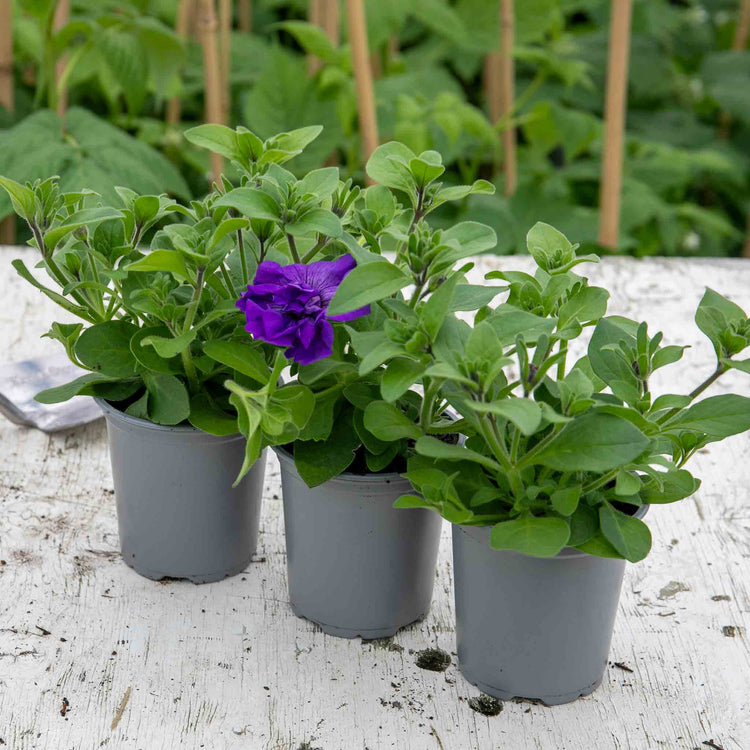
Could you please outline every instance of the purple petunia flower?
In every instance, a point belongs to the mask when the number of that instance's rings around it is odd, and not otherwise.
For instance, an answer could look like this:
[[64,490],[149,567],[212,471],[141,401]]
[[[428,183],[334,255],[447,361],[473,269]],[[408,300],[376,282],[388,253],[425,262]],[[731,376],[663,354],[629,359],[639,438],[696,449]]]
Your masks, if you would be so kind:
[[332,321],[349,321],[369,313],[369,306],[334,317],[327,316],[327,308],[342,280],[357,265],[352,257],[345,255],[333,261],[319,261],[308,264],[295,264],[283,266],[275,262],[265,261],[259,265],[253,283],[237,302],[237,307],[245,312],[247,323],[245,329],[255,337],[274,345],[287,347],[286,356],[300,364],[309,364],[331,355],[334,336]]

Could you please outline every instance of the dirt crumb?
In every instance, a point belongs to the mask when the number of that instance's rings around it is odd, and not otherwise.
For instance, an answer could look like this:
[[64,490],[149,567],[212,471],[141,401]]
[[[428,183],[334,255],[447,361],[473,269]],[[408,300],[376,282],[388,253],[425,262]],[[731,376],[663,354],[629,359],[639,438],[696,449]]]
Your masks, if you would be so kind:
[[471,709],[486,716],[497,716],[503,709],[503,703],[496,698],[485,694],[481,694],[468,700],[468,704]]
[[723,594],[721,595],[712,595],[711,600],[716,602],[721,601],[731,601],[731,597],[728,595]]
[[449,654],[441,649],[437,648],[429,648],[417,652],[415,662],[418,667],[430,671],[441,672],[445,671],[451,663],[451,658]]
[[393,637],[385,637],[387,638],[362,639],[362,645],[368,645],[375,649],[384,650],[401,653],[405,648],[394,642]]

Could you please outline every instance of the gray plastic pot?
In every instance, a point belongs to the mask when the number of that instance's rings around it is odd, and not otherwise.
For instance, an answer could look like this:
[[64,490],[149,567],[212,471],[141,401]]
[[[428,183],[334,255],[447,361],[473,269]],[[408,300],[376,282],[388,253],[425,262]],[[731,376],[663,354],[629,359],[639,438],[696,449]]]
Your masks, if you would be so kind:
[[213,582],[241,572],[249,563],[256,547],[265,465],[264,454],[236,489],[232,487],[243,461],[245,442],[241,434],[218,438],[188,426],[167,427],[129,416],[101,399],[96,399],[106,418],[116,499],[120,541],[123,561],[141,575],[156,580],[167,578],[186,579],[196,583]]
[[275,448],[281,467],[290,603],[295,614],[317,623],[326,634],[347,638],[379,638],[392,636],[402,627],[427,615],[431,602],[442,521],[438,515],[426,509],[394,509],[393,504],[399,496],[413,491],[408,481],[396,474],[357,475],[345,473],[315,488],[309,488],[297,472],[292,455],[284,449]]
[[[490,528],[453,525],[453,556],[458,662],[464,677],[484,692],[500,699],[520,698],[537,699],[549,705],[565,703],[591,693],[600,685],[606,668],[626,561],[591,556],[568,547],[554,558],[535,558],[511,551],[493,549],[489,546]],[[644,506],[636,515],[641,518],[647,510]]]

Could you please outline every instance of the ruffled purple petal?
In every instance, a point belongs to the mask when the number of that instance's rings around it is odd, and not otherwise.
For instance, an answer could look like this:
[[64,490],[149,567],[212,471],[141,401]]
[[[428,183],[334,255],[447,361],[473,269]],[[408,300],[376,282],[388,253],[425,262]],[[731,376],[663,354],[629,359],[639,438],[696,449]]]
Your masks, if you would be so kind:
[[287,349],[286,356],[299,364],[305,365],[329,357],[332,351],[334,336],[333,325],[322,317],[314,325],[315,330],[312,337],[304,336],[310,343],[306,345],[300,340],[292,346]]

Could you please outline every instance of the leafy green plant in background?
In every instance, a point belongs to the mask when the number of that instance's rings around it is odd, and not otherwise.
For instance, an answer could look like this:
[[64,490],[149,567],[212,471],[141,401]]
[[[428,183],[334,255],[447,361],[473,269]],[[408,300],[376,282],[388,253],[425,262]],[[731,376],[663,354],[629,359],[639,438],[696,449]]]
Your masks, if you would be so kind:
[[[606,0],[538,0],[515,4],[517,101],[512,120],[495,124],[488,119],[482,76],[483,60],[498,46],[497,8],[484,0],[387,0],[367,5],[369,43],[377,69],[375,91],[381,140],[398,139],[414,151],[439,150],[444,156],[446,183],[463,184],[484,177],[503,187],[495,172],[502,160],[497,133],[508,125],[518,128],[519,189],[513,197],[477,195],[435,214],[433,224],[447,226],[460,219],[489,223],[499,234],[498,252],[524,252],[526,227],[541,219],[577,236],[585,246],[596,243],[609,4]],[[748,53],[728,51],[738,10],[735,0],[674,4],[668,0],[636,0],[634,7],[620,249],[636,254],[737,255],[744,237],[750,193],[748,182]],[[181,138],[181,129],[203,120],[201,45],[191,39],[181,46],[172,33],[176,9],[175,0],[152,0],[135,4],[73,2],[70,28],[50,37],[45,20],[49,0],[16,0],[17,120],[45,101],[51,60],[68,59],[71,104],[86,106],[169,157],[180,170],[193,196],[208,190],[206,157]],[[294,164],[297,175],[321,166],[336,155],[346,178],[364,180],[348,42],[334,47],[322,31],[304,22],[308,3],[288,0],[260,0],[253,4],[253,34],[232,33],[230,61],[231,125],[242,124],[263,138],[312,124],[325,124],[325,131]],[[184,123],[176,129],[164,122],[164,100],[180,90]],[[308,76],[305,52],[322,61],[320,72]],[[44,176],[32,168],[12,174],[20,181]],[[723,139],[720,112],[731,117]],[[0,130],[0,160],[8,153]],[[228,171],[228,177],[235,182],[242,174]],[[114,184],[129,184],[121,173]]]

